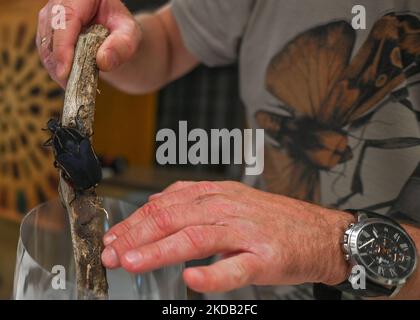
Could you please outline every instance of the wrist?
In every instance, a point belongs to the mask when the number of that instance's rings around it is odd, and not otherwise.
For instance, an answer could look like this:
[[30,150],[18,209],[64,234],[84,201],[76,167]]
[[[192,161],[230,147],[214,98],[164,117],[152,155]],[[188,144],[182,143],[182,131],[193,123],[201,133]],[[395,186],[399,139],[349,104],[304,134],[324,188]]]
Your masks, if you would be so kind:
[[351,272],[349,263],[345,260],[342,245],[343,236],[349,225],[356,222],[355,218],[352,214],[345,212],[333,210],[328,210],[325,218],[327,222],[326,227],[329,229],[324,232],[327,238],[324,242],[328,245],[323,246],[323,252],[320,253],[321,261],[323,261],[319,275],[319,280],[318,282],[330,285],[336,285],[346,280]]

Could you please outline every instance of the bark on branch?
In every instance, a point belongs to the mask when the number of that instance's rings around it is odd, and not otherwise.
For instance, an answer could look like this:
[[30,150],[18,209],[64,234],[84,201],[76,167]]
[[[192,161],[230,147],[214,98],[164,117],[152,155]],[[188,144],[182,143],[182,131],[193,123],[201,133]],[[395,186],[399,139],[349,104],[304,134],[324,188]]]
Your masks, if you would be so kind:
[[[102,265],[101,260],[103,229],[103,212],[95,191],[91,191],[76,197],[73,188],[60,176],[59,188],[61,199],[66,208],[69,215],[76,268],[76,273],[78,292],[78,299],[108,299],[108,287],[105,270]],[[66,89],[62,121],[62,126],[76,126],[76,116],[80,119],[79,123],[81,134],[90,135],[93,131],[93,126],[98,76],[98,69],[96,63],[96,56],[98,49],[108,35],[108,31],[103,26],[94,25],[80,36],[76,47],[73,65]]]

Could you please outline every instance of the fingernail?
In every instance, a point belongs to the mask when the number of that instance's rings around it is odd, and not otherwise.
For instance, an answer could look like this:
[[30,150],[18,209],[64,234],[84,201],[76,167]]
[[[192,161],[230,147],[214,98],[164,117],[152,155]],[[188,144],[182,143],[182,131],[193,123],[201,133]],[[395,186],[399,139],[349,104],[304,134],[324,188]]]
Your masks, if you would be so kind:
[[126,253],[123,257],[126,261],[134,267],[138,266],[142,262],[143,258],[141,254],[137,251],[133,250]]
[[104,237],[104,245],[107,246],[114,241],[117,237],[113,234],[106,234]]
[[112,247],[106,247],[102,254],[102,260],[105,266],[109,268],[114,268],[118,267],[119,263],[118,257],[115,251]]
[[65,64],[59,63],[58,62],[56,69],[56,73],[58,78],[60,79],[64,79],[65,75],[66,69],[64,65]]

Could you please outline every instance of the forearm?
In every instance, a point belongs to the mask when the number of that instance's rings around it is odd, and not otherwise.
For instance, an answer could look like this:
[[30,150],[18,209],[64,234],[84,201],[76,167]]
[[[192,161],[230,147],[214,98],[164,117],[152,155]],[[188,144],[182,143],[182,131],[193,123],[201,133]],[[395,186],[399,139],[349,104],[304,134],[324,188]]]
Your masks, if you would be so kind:
[[199,63],[185,48],[178,28],[169,6],[167,6],[154,13],[148,13],[140,14],[136,17],[141,29],[141,39],[139,47],[133,57],[114,71],[106,73],[102,72],[101,77],[105,80],[121,90],[134,94],[139,94],[148,93],[157,90],[171,81],[181,76],[189,71]]

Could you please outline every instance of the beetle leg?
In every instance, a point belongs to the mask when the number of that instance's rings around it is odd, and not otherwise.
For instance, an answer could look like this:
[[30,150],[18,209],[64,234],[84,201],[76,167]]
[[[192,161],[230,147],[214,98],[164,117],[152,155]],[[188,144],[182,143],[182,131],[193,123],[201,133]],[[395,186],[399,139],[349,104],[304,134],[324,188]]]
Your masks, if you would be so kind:
[[52,139],[54,138],[49,138],[48,140],[43,143],[44,148],[45,147],[49,147],[52,146]]
[[69,181],[70,181],[70,178],[68,174],[64,171],[62,171],[62,176],[64,180]]
[[86,108],[86,107],[84,104],[80,106],[77,112],[75,119],[77,129],[81,130],[80,129],[84,126],[81,125],[81,119],[80,114],[81,110]]
[[69,130],[64,128],[62,129],[65,130],[66,134],[67,134],[72,137],[72,139],[76,140],[76,139],[75,135]]
[[75,191],[74,193],[74,197],[73,198],[69,203],[70,207],[74,201],[75,201],[77,196]]
[[64,149],[64,147],[60,139],[57,139],[59,145],[61,149]]
[[79,106],[76,116],[76,121],[80,119],[80,111],[85,108],[85,105],[83,104]]

